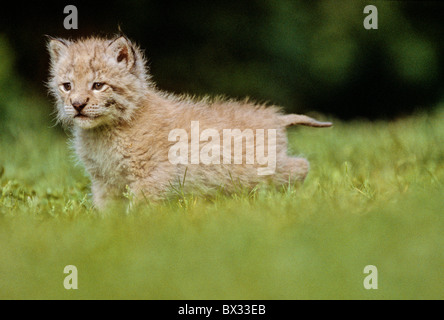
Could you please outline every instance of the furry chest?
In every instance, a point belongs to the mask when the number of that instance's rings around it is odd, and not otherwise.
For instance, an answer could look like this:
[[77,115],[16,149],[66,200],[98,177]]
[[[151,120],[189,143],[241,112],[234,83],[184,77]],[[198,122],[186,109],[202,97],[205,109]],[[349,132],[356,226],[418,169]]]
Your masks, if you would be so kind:
[[80,158],[89,174],[94,178],[99,179],[108,184],[123,187],[128,183],[129,166],[125,148],[109,141],[86,141],[83,139],[79,139],[76,143],[76,150],[79,157]]

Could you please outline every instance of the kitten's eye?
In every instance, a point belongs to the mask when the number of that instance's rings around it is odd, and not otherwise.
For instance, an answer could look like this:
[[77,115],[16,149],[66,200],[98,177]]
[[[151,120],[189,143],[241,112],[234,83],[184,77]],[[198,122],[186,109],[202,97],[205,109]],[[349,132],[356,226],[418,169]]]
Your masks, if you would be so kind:
[[99,82],[95,82],[93,85],[93,90],[97,90],[98,91],[103,89],[104,85],[104,83]]
[[71,85],[68,81],[67,83],[63,83],[62,86],[63,90],[67,92],[71,90]]

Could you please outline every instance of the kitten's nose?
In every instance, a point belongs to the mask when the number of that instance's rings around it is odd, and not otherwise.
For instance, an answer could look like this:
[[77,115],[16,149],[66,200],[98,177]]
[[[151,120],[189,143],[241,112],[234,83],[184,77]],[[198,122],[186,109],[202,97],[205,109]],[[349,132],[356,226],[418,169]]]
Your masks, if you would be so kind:
[[73,108],[78,112],[81,112],[87,104],[88,99],[87,101],[83,102],[80,102],[76,101],[72,103]]

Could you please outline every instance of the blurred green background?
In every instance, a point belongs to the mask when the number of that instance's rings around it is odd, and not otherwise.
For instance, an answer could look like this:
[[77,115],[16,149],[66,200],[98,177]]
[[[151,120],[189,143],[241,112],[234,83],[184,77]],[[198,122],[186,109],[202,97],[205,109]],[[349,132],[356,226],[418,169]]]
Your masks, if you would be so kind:
[[[0,92],[3,97],[0,106],[0,112],[3,120],[6,111],[5,98],[17,84],[15,70],[26,82],[26,93],[30,85],[39,95],[45,95],[44,82],[47,78],[48,60],[44,35],[75,38],[81,36],[98,35],[109,36],[118,32],[119,25],[126,35],[140,44],[145,50],[154,79],[160,88],[178,93],[205,94],[220,94],[240,98],[247,96],[257,100],[282,105],[290,112],[316,111],[343,119],[360,118],[392,118],[409,114],[418,109],[432,108],[444,99],[444,44],[443,4],[438,1],[304,1],[290,0],[137,1],[110,1],[69,2],[51,1],[22,4],[12,2],[0,12]],[[79,30],[64,30],[63,23],[66,16],[62,10],[69,4],[73,4],[78,8]],[[364,7],[373,3],[378,9],[378,30],[367,30],[363,27]]]

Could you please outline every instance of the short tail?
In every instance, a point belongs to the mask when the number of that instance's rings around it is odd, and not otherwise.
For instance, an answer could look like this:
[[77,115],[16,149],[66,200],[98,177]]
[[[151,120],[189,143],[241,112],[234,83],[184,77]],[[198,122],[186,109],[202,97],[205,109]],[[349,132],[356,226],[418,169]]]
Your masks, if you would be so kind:
[[329,122],[321,122],[307,116],[303,115],[294,114],[290,114],[288,115],[284,115],[280,116],[280,118],[282,126],[286,127],[294,125],[304,125],[314,127],[331,127],[333,123]]

